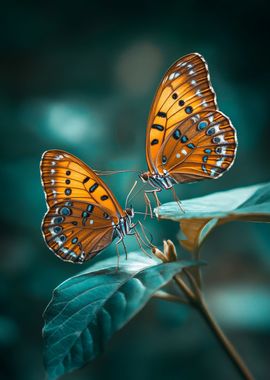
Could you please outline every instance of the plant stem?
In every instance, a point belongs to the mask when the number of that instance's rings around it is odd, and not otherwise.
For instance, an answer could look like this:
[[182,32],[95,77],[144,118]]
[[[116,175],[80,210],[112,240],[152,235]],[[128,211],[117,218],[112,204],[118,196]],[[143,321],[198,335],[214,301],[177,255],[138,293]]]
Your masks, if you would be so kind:
[[159,299],[171,302],[184,304],[187,305],[189,304],[189,302],[174,295],[161,290],[157,291],[155,292],[157,293],[154,293],[153,297]]
[[247,368],[242,359],[232,344],[229,340],[225,335],[215,320],[210,313],[208,308],[204,300],[200,290],[196,282],[193,278],[191,274],[187,271],[186,275],[187,275],[191,282],[193,290],[190,289],[182,278],[177,274],[174,278],[175,281],[194,307],[198,310],[207,323],[210,328],[213,332],[225,351],[239,373],[243,379],[248,380],[254,380],[254,379],[248,368]]
[[192,303],[195,302],[196,298],[194,294],[190,288],[188,287],[184,281],[180,276],[181,275],[177,275],[173,277],[175,281],[176,282],[183,292]]
[[223,348],[243,379],[248,380],[255,380],[240,356],[232,344],[229,340],[225,335],[213,317],[210,313],[206,304],[202,298],[196,305],[197,309],[206,321],[208,325],[214,333],[221,344]]

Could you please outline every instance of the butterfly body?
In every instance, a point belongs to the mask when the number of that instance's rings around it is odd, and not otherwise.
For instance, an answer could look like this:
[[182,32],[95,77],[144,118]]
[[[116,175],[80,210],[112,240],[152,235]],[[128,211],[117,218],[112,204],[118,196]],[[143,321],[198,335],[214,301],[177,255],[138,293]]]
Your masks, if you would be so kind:
[[45,241],[48,246],[57,256],[65,261],[76,263],[82,263],[94,257],[111,243],[114,239],[118,238],[117,244],[122,243],[125,236],[134,234],[133,230],[135,226],[132,222],[134,214],[133,209],[128,208],[124,211],[110,190],[96,173],[79,159],[64,151],[52,150],[44,153],[41,160],[41,175],[47,203],[48,209],[42,223],[42,230]]
[[203,57],[197,53],[193,53],[179,59],[167,71],[156,93],[149,116],[146,134],[146,156],[148,171],[140,175],[141,180],[148,183],[152,186],[155,197],[158,191],[172,189],[175,184],[196,182],[205,179],[217,179],[232,166],[236,155],[237,143],[236,132],[229,118],[218,110],[215,93],[210,82],[208,67]]
[[145,183],[148,183],[154,188],[158,191],[171,189],[175,183],[176,185],[177,183],[174,178],[173,178],[167,173],[162,174],[156,173],[158,174],[153,174],[148,171],[149,172],[145,172],[140,175],[141,180]]

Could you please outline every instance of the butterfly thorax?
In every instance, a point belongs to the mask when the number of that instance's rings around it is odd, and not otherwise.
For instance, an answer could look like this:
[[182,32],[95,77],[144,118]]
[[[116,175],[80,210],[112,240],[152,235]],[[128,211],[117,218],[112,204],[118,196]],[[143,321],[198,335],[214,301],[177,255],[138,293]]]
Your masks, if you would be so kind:
[[167,173],[162,174],[158,173],[152,173],[148,172],[142,173],[140,176],[141,180],[145,183],[149,183],[150,185],[156,189],[162,189],[167,190],[173,187],[173,185],[177,183],[177,181]]
[[132,220],[134,213],[133,209],[127,209],[124,211],[126,215],[124,217],[120,217],[118,223],[113,225],[114,231],[114,238],[117,237],[121,238],[125,236],[130,234],[132,230],[135,226]]

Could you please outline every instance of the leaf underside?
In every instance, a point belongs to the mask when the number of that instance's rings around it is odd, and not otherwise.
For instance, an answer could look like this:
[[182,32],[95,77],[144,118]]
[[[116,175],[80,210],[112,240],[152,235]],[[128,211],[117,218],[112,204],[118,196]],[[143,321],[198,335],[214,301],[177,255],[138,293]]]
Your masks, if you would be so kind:
[[167,203],[159,207],[158,211],[155,209],[161,219],[167,219],[180,222],[180,226],[183,236],[180,237],[180,243],[186,249],[192,252],[196,251],[211,231],[217,226],[231,221],[270,222],[270,183],[265,183],[211,194],[206,196],[185,200],[181,202],[185,212],[182,212],[176,202]]

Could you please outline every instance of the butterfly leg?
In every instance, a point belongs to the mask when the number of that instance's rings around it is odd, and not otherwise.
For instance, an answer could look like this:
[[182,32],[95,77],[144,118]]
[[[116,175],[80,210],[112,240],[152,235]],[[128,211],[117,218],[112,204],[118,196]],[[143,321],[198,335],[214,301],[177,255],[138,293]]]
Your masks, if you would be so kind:
[[125,255],[127,260],[127,252],[126,247],[125,245],[123,236],[121,236],[117,242],[114,244],[116,244],[116,248],[118,253],[118,261],[120,261],[120,257],[118,245],[121,243],[122,243],[125,253]]
[[144,219],[146,219],[146,217],[148,213],[148,208],[149,210],[151,219],[153,218],[153,214],[151,204],[151,202],[147,194],[145,193],[148,191],[145,191],[144,194],[144,198],[146,206]]
[[185,212],[185,210],[184,210],[180,201],[179,198],[178,198],[174,188],[173,187],[171,188],[173,195],[174,199],[178,205],[180,209],[184,214]]
[[[157,195],[157,193],[161,191],[161,189],[160,188],[156,188],[153,190],[146,190],[145,193],[151,193],[153,194],[156,201],[157,209],[157,216],[159,220],[159,208],[161,204],[161,203]],[[149,206],[151,210],[151,218],[153,217],[152,206],[151,208],[151,203],[148,196],[146,195],[147,199],[148,198],[150,206]]]
[[118,271],[120,266],[120,253],[119,252],[118,243],[116,243],[115,248],[116,246],[117,258],[117,264],[116,271]]
[[116,231],[119,238],[119,240],[115,243],[117,248],[118,248],[118,246],[121,242],[122,244],[125,252],[126,260],[127,258],[127,251],[126,246],[124,242],[124,234],[116,228]]
[[142,244],[143,240],[142,239],[136,230],[135,236],[138,244],[140,248],[144,254],[151,258],[151,256],[145,249]]

